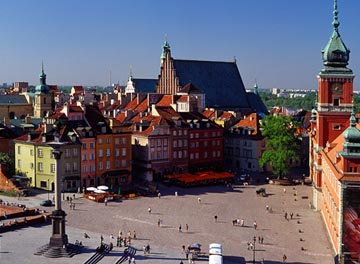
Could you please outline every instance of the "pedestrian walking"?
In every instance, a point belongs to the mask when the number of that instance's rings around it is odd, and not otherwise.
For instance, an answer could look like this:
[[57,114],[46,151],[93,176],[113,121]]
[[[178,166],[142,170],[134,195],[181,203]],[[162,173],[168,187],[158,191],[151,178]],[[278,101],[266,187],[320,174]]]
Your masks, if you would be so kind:
[[261,244],[263,244],[263,242],[264,238],[262,236],[261,238]]
[[102,234],[100,238],[101,242],[101,246],[103,243],[104,238],[103,238]]
[[285,212],[284,216],[287,221],[288,219],[288,214],[289,213]]
[[188,224],[186,224],[186,231],[188,231]]
[[108,200],[106,197],[104,201],[105,206],[107,206]]
[[180,264],[183,264],[183,261],[181,259]]
[[214,217],[215,223],[216,223],[218,218],[216,214]]
[[158,197],[160,200],[161,196],[161,193],[159,191],[158,193]]
[[257,228],[257,222],[255,220],[253,224],[255,231]]
[[269,205],[266,205],[266,211],[269,212]]
[[199,196],[198,198],[198,202],[200,205],[201,201],[201,198]]
[[133,239],[134,239],[138,238],[136,237],[136,233],[134,229],[133,234]]
[[186,249],[185,253],[186,257],[186,259],[188,259],[190,251],[188,250],[190,249]]
[[150,215],[151,211],[151,208],[149,206],[148,208],[148,212]]
[[290,215],[290,218],[293,219],[293,213],[291,211]]
[[283,257],[283,263],[286,263],[287,256],[284,254]]
[[240,224],[243,228],[244,226],[244,219],[241,219],[240,222]]
[[161,224],[161,220],[159,218],[157,223],[158,225],[158,226],[159,228]]
[[73,203],[73,210],[75,210],[75,203]]
[[178,229],[179,231],[180,233],[182,228],[181,226],[181,224]]
[[185,245],[182,245],[182,253],[185,253]]
[[179,196],[178,195],[178,192],[176,190],[175,192],[175,197]]
[[285,189],[284,187],[283,192],[286,193],[286,188]]

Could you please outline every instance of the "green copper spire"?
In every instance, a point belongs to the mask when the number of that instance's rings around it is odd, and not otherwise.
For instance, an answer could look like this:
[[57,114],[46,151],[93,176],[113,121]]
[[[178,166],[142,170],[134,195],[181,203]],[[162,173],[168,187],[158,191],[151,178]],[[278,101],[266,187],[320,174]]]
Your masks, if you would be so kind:
[[166,56],[166,52],[167,52],[169,51],[170,53],[170,46],[167,40],[168,39],[166,39],[163,44],[163,50],[161,55],[161,59],[164,59]]
[[42,85],[46,85],[46,74],[44,72],[44,66],[42,61],[42,63],[41,74],[39,75],[40,79],[40,84]]
[[337,0],[334,0],[333,23],[332,21],[333,28],[333,32],[329,41],[326,46],[322,51],[323,64],[325,67],[324,71],[330,70],[332,71],[340,69],[341,70],[345,70],[351,72],[351,70],[346,68],[348,64],[350,50],[346,46],[342,40],[339,31],[339,26],[340,24],[338,20],[338,11]]
[[40,80],[40,84],[36,86],[35,91],[36,94],[47,93],[49,92],[49,86],[47,86],[46,81],[46,75],[44,71],[44,66],[42,61],[42,63],[41,72],[39,76]]

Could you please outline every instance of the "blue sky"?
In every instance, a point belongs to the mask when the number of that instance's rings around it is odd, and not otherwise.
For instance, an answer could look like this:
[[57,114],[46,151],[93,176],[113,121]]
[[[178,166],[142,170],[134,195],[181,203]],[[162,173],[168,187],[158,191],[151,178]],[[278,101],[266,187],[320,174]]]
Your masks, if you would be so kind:
[[[231,61],[235,58],[246,88],[252,87],[256,79],[259,87],[270,88],[317,88],[316,75],[322,67],[321,50],[329,40],[332,30],[333,0],[205,0],[33,0],[0,0],[0,24],[2,39],[0,46],[0,82],[27,81],[31,84],[38,84],[38,77],[43,59],[49,84],[68,85],[106,85],[109,81],[109,72],[112,72],[112,81],[124,84],[128,78],[130,64],[135,78],[158,78],[162,44],[166,36],[170,44],[173,58],[180,59]],[[338,0],[340,32],[344,42],[351,51],[349,67],[354,71],[355,75],[360,75],[360,15],[360,0]],[[359,82],[355,78],[355,89],[359,89]]]

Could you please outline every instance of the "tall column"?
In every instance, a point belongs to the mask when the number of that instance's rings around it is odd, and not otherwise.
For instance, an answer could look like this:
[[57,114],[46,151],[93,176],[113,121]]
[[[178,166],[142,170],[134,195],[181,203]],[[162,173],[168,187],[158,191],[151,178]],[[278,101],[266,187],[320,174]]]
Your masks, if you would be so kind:
[[53,147],[52,154],[56,161],[55,182],[55,209],[52,213],[52,235],[50,239],[50,246],[61,247],[68,244],[68,238],[65,232],[65,218],[66,214],[61,208],[61,181],[60,170],[61,166],[60,161],[62,152],[60,149],[60,143],[52,146]]

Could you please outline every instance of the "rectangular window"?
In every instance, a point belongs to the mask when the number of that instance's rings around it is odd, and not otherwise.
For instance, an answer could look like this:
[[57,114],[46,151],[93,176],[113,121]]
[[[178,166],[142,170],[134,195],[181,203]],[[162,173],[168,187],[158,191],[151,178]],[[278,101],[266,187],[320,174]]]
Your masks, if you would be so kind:
[[68,158],[70,157],[70,149],[65,149],[65,157]]
[[106,144],[110,144],[110,138],[108,138],[110,137],[106,138]]
[[115,160],[115,167],[118,168],[120,167],[120,161],[119,160]]
[[194,157],[193,153],[190,153],[190,159],[193,160],[194,158]]
[[21,154],[21,146],[18,146],[17,149],[17,154]]
[[173,143],[173,147],[176,148],[177,146],[177,140],[174,140]]
[[178,133],[179,136],[182,136],[182,130],[179,130]]
[[90,143],[90,149],[94,149],[94,143]]
[[71,168],[70,163],[66,163],[65,166],[65,172],[69,173],[71,170]]
[[106,169],[110,169],[110,161],[106,161]]
[[40,187],[43,188],[47,188],[47,182],[45,181],[40,181]]
[[103,155],[103,150],[101,149],[100,148],[98,154],[99,152],[99,157],[102,157]]
[[87,145],[86,147],[86,143],[83,143],[82,145],[82,149],[86,149]]
[[208,146],[208,142],[206,141],[204,141],[204,147],[207,147]]
[[87,166],[85,165],[83,166],[82,167],[82,172],[85,173],[87,172]]
[[51,164],[50,167],[51,165],[50,170],[53,174],[54,172],[55,174],[55,164]]
[[182,140],[179,140],[178,145],[178,147],[182,147]]
[[166,138],[164,138],[163,143],[164,146],[168,146],[168,139]]
[[126,156],[126,148],[122,148],[122,156]]
[[161,139],[157,139],[157,146],[161,146]]
[[109,157],[110,157],[110,149],[106,149],[106,156]]
[[334,124],[333,126],[333,130],[341,130],[341,125],[339,124]]
[[86,159],[86,154],[83,154],[82,157],[82,161],[85,161]]
[[123,136],[122,140],[122,144],[124,144],[125,145],[127,141],[125,136],[124,138]]
[[175,150],[173,153],[173,159],[177,159],[177,152]]
[[38,164],[38,171],[43,171],[43,164],[44,163],[40,162]]
[[119,138],[115,138],[115,145],[118,145],[119,143]]
[[22,162],[20,158],[18,161],[18,168],[21,168],[22,166]]
[[34,155],[33,150],[34,149],[30,149],[30,156],[33,156]]
[[204,152],[204,157],[205,159],[208,158],[208,153],[206,152]]
[[122,167],[125,168],[127,167],[127,161],[126,160],[122,160]]
[[187,158],[187,150],[184,150],[183,153],[184,158]]
[[188,145],[188,142],[185,138],[183,141],[184,148],[185,147],[189,146]]
[[78,167],[76,162],[74,162],[73,165],[73,170],[74,172],[78,171]]
[[95,155],[96,154],[92,153],[90,155],[90,160],[94,160],[95,159]]
[[43,157],[43,151],[40,147],[38,150],[38,157],[41,157],[39,158]]
[[78,157],[78,150],[79,149],[75,148],[73,150],[73,157]]
[[90,165],[90,170],[91,172],[95,172],[95,165],[91,164],[93,165]]
[[99,138],[98,140],[98,144],[102,144],[102,138]]
[[102,170],[103,168],[103,162],[99,162],[99,170]]
[[178,158],[181,159],[182,157],[182,151],[179,151],[178,154]]
[[195,159],[199,159],[199,153],[195,153]]
[[118,157],[120,156],[120,150],[119,149],[115,149],[115,156]]
[[186,137],[187,133],[187,130],[184,130],[184,134]]
[[30,168],[33,169],[34,169],[34,163],[30,163]]
[[176,130],[173,131],[173,136],[176,136],[177,134]]

